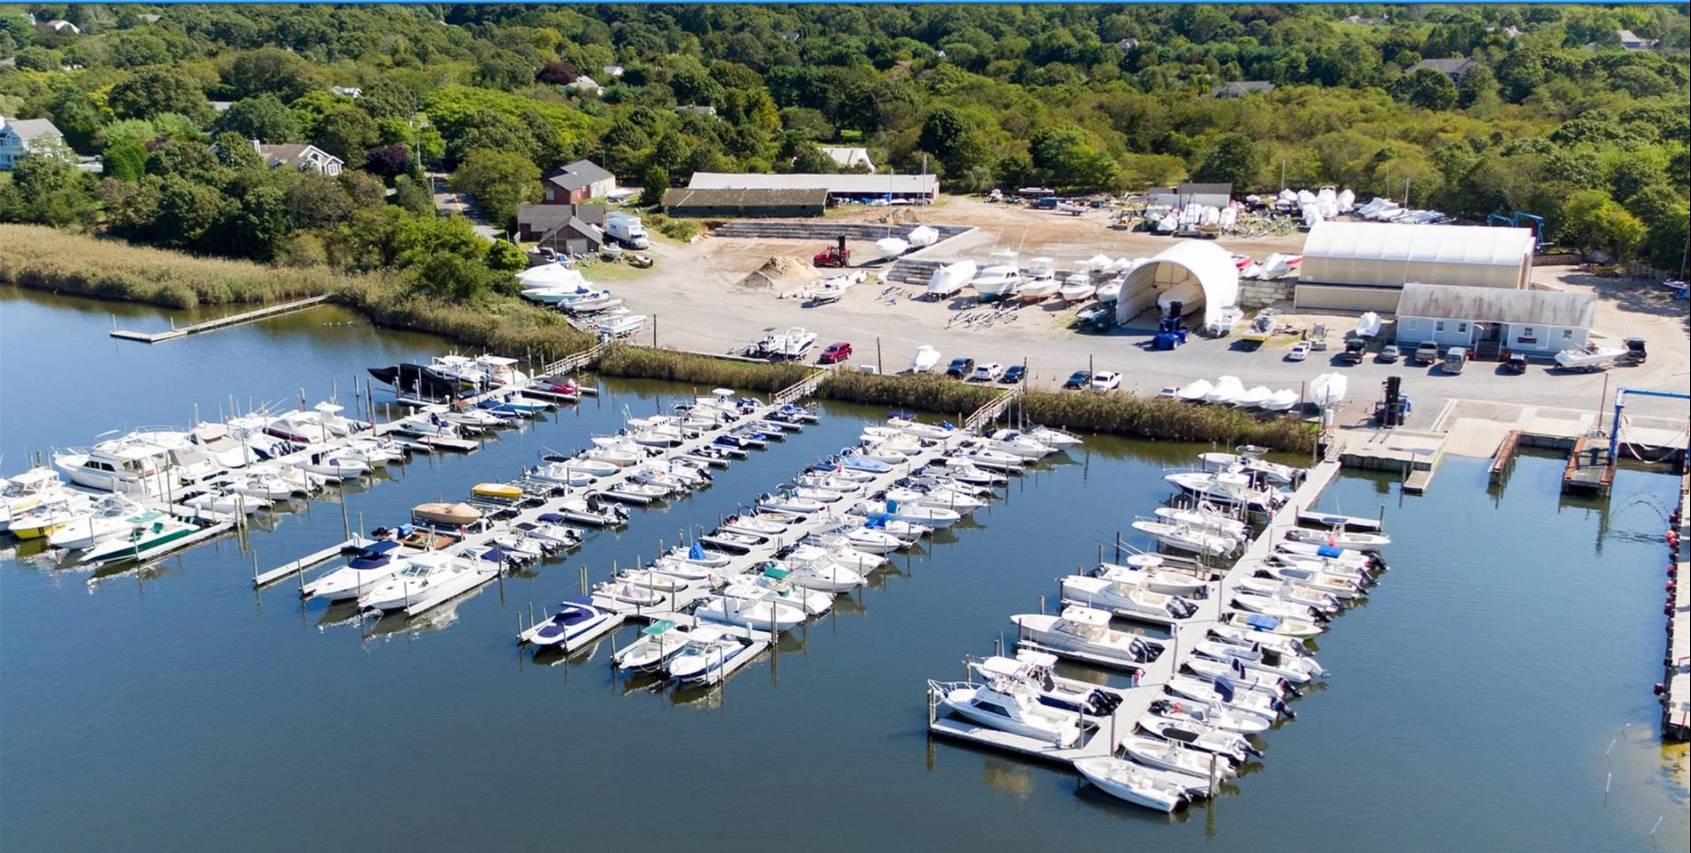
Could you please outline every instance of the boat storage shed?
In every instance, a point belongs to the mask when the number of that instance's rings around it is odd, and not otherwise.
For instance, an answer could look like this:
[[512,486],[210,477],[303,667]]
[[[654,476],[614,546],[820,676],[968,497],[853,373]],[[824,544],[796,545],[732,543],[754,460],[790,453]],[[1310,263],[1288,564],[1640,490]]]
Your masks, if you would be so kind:
[[1385,223],[1323,221],[1314,226],[1307,237],[1295,291],[1295,306],[1300,309],[1395,312],[1404,286],[1408,282],[1492,289],[1527,289],[1536,239],[1531,229],[1446,225],[1412,225]]
[[1494,357],[1500,352],[1548,355],[1585,344],[1594,319],[1595,299],[1590,294],[1534,290],[1520,290],[1412,283],[1404,285],[1397,311],[1397,343],[1402,347],[1413,347],[1429,341],[1442,347],[1461,346],[1476,352],[1477,357]]
[[1134,269],[1127,275],[1117,302],[1117,324],[1125,325],[1143,311],[1156,309],[1158,296],[1174,288],[1195,284],[1201,299],[1196,305],[1189,301],[1182,307],[1187,311],[1203,307],[1205,323],[1218,319],[1221,311],[1237,303],[1239,284],[1238,270],[1230,253],[1211,242],[1193,239],[1176,242]]

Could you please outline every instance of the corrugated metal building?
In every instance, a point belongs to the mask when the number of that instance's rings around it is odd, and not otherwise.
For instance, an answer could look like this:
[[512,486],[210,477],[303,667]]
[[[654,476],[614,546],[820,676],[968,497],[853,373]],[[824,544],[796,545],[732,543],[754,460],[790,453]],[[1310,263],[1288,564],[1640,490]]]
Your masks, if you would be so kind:
[[1585,344],[1594,319],[1595,300],[1590,294],[1411,283],[1403,286],[1397,312],[1397,340],[1400,346],[1411,347],[1431,341],[1443,348],[1462,345],[1490,357],[1501,351],[1548,355]]
[[1322,221],[1313,227],[1307,237],[1295,293],[1296,308],[1395,312],[1403,286],[1409,282],[1497,289],[1522,289],[1528,287],[1535,239],[1532,229],[1439,225],[1406,225],[1383,223]]
[[828,190],[819,187],[791,189],[676,188],[665,191],[663,207],[666,214],[683,217],[811,217],[823,215],[828,203]]
[[825,189],[831,200],[864,199],[883,199],[922,203],[932,202],[939,194],[938,178],[932,175],[865,174],[861,173],[831,174],[717,173],[699,172],[693,174],[689,183],[690,189],[760,189],[764,190]]
[[1182,207],[1195,204],[1216,207],[1226,207],[1231,201],[1232,183],[1203,183],[1183,182],[1174,187],[1152,188],[1146,194],[1148,204],[1154,206],[1164,206]]

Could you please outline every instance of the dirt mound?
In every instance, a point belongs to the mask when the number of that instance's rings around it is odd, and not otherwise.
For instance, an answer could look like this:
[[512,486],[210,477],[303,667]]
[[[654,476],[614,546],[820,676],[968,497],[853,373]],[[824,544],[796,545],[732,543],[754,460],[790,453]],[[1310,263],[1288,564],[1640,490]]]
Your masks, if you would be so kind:
[[784,256],[772,257],[756,270],[737,282],[737,286],[748,289],[769,290],[785,290],[809,284],[816,276],[815,271],[809,263],[799,258]]

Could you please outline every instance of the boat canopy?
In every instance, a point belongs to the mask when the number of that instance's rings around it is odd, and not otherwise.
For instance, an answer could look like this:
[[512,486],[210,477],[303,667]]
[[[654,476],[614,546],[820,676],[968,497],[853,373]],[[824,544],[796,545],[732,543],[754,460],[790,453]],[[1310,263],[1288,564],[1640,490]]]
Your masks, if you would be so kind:
[[1272,630],[1278,627],[1281,620],[1277,617],[1260,614],[1247,614],[1245,617],[1246,624],[1253,628],[1264,630]]
[[764,576],[777,581],[786,579],[791,573],[787,570],[779,567],[772,564],[765,567],[762,573]]
[[659,636],[669,631],[674,628],[676,624],[673,620],[664,619],[653,623],[644,628],[641,633],[647,636]]

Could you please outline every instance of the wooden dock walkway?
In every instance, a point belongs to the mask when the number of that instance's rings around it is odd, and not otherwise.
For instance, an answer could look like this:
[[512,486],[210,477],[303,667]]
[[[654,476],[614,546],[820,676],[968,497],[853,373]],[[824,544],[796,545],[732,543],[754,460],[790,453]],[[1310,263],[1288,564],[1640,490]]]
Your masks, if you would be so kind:
[[1503,480],[1512,467],[1523,431],[1517,428],[1509,431],[1505,436],[1495,453],[1489,471],[1489,482],[1496,485]]
[[1583,434],[1576,439],[1565,468],[1562,481],[1562,492],[1607,494],[1614,480],[1614,460],[1610,455],[1601,435]]
[[194,334],[225,328],[296,311],[326,302],[331,296],[325,294],[289,302],[270,305],[177,328],[173,317],[170,329],[157,332],[147,332],[119,329],[114,326],[110,333],[110,337],[152,344],[175,339]]

